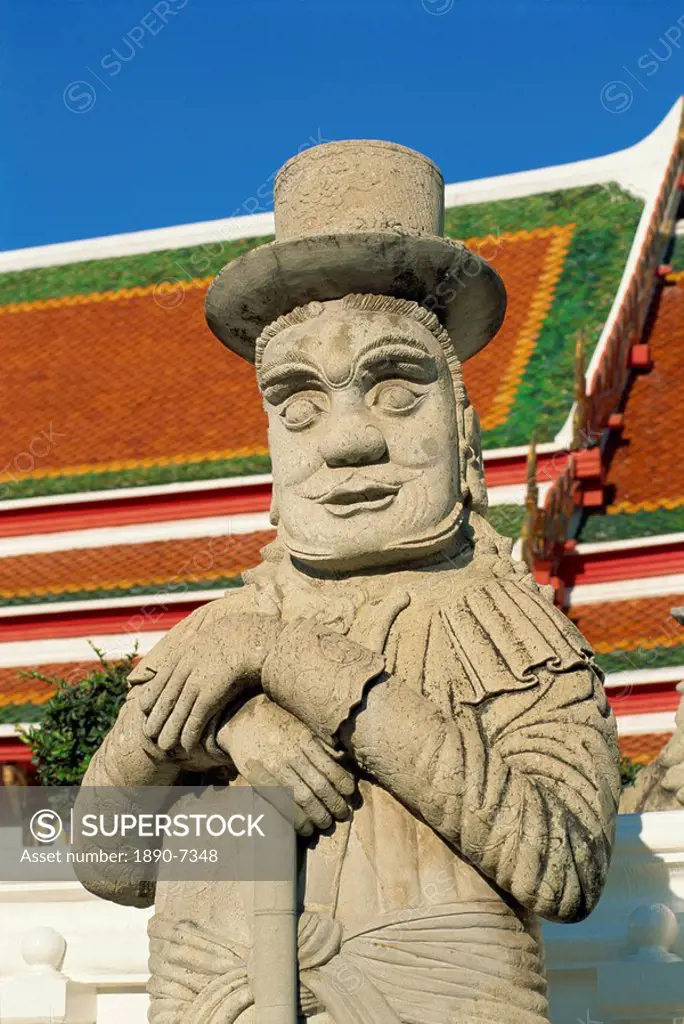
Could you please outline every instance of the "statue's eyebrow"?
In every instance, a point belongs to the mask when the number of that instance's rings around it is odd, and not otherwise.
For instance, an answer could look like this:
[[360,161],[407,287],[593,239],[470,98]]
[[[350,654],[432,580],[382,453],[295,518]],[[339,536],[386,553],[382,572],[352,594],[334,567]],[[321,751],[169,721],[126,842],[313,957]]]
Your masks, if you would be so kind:
[[259,383],[263,392],[267,389],[289,384],[296,380],[299,386],[303,380],[321,381],[320,371],[315,361],[301,352],[295,355],[284,356],[280,359],[275,361],[269,366],[261,369],[259,376]]
[[[372,339],[361,348],[353,360],[353,367],[345,384],[364,374],[369,375],[376,380],[392,376],[403,376],[421,383],[428,383],[436,379],[438,372],[437,362],[425,345],[420,341],[394,334],[389,334]],[[259,385],[265,399],[272,404],[278,404],[292,393],[306,388],[337,387],[327,377],[314,358],[298,350],[277,358],[267,367],[262,366],[259,376]]]
[[416,339],[408,339],[395,335],[386,335],[374,339],[366,344],[358,353],[355,360],[355,376],[361,371],[371,372],[375,377],[380,374],[389,375],[396,372],[424,382],[434,380],[438,372],[437,362],[425,345]]

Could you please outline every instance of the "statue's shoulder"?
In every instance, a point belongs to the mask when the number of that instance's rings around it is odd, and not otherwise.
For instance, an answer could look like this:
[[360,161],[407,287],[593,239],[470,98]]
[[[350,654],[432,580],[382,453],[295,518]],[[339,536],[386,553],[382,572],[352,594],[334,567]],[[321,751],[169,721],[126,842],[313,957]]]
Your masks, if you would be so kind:
[[554,603],[546,588],[540,587],[523,564],[498,555],[475,556],[468,566],[445,573],[430,598],[433,633],[441,635],[466,678],[471,698],[465,702],[475,703],[499,693],[528,689],[539,684],[542,668],[557,673],[582,668],[595,670],[591,647],[576,627]]
[[255,586],[241,586],[229,589],[223,596],[210,601],[195,610],[179,622],[172,628],[171,633],[194,632],[203,629],[240,614],[249,614],[258,612],[257,592]]
[[218,630],[229,628],[230,620],[241,614],[257,613],[259,610],[255,587],[248,586],[231,589],[222,597],[205,603],[176,623],[150,651],[142,657],[137,666],[129,678],[132,683],[143,681],[145,670],[149,668],[157,670],[160,659],[182,649],[185,644],[192,641],[193,637],[203,630]]
[[574,625],[554,603],[553,587],[538,584],[527,565],[512,556],[513,541],[497,532],[482,516],[472,514],[469,529],[471,545],[461,557],[453,559],[445,571],[439,573],[432,591],[432,604],[448,613],[474,618],[493,639],[510,630],[512,622],[515,629],[521,629],[526,622],[535,632],[570,643],[581,650],[589,650],[587,643]]

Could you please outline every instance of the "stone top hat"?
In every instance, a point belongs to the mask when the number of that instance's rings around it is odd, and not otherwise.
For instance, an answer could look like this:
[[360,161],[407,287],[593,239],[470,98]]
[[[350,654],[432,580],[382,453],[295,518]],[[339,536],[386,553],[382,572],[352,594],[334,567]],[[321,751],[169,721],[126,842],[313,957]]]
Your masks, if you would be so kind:
[[263,329],[279,316],[309,302],[337,299],[349,293],[372,293],[413,300],[434,312],[448,331],[461,362],[469,358],[491,341],[502,323],[506,305],[505,286],[496,272],[483,259],[460,243],[443,237],[444,181],[437,167],[419,152],[392,143],[366,140],[327,143],[305,150],[283,165],[276,178],[274,192],[276,240],[250,251],[225,266],[210,287],[205,304],[209,327],[226,346],[253,363],[255,343]]

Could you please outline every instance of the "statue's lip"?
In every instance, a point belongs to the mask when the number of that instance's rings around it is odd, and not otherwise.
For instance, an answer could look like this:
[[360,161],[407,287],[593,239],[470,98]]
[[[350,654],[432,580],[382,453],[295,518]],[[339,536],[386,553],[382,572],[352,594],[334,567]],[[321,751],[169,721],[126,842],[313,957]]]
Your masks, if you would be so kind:
[[371,511],[384,509],[393,501],[401,486],[400,484],[388,484],[371,481],[358,480],[354,482],[350,481],[330,491],[317,500],[322,505],[330,512],[340,517],[349,516],[364,511]]
[[320,504],[345,506],[363,502],[373,503],[396,495],[401,487],[400,483],[386,483],[374,480],[362,479],[350,480],[333,488],[321,496],[317,500]]

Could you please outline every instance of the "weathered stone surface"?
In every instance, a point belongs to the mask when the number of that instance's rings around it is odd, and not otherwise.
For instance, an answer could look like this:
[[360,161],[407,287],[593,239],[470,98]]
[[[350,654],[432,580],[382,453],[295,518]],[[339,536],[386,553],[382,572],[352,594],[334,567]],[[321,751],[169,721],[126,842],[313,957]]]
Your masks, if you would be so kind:
[[620,802],[620,813],[642,813],[646,811],[681,810],[684,806],[684,682],[677,687],[683,695],[679,708],[675,717],[676,729],[674,734],[655,761],[640,770],[634,783],[624,789]]
[[[175,781],[186,770],[227,772],[239,783],[292,785],[298,812],[300,874],[297,911],[300,1012],[321,1024],[469,1023],[544,1024],[548,1009],[538,917],[570,922],[582,919],[598,901],[609,863],[619,791],[616,727],[588,644],[510,553],[512,544],[489,527],[477,418],[463,387],[459,356],[468,357],[474,322],[479,346],[487,341],[501,316],[500,289],[469,292],[468,304],[438,317],[431,310],[422,243],[436,241],[410,222],[400,246],[414,292],[383,294],[387,276],[363,230],[341,258],[342,276],[320,274],[318,291],[302,304],[297,267],[269,251],[283,298],[274,323],[259,322],[267,303],[252,304],[251,281],[242,270],[214,287],[210,307],[215,331],[241,304],[260,330],[223,338],[255,361],[268,417],[274,476],[273,519],[279,534],[241,590],[188,616],[137,666],[121,717],[92,762],[85,782],[135,785]],[[294,955],[253,911],[260,888],[237,883],[165,887],[160,882],[151,927],[151,1021],[161,1024],[247,1022],[278,998],[276,969]],[[151,904],[154,894],[132,890],[119,876],[98,882],[99,895],[126,903]],[[361,194],[367,168],[362,143],[354,143],[357,167],[340,172],[340,191]],[[315,162],[317,175],[332,175],[340,150],[326,169],[324,152],[288,165],[284,181],[298,183]],[[306,228],[306,202],[283,208],[287,235]],[[366,214],[374,231],[383,220],[382,195],[376,194]],[[268,1021],[295,1021],[296,1010],[286,1006]],[[397,173],[421,163],[398,152]],[[339,285],[353,263],[355,294]],[[319,238],[303,239],[312,261]]]
[[456,353],[463,362],[488,343],[502,323],[506,305],[505,288],[495,271],[478,254],[441,235],[444,203],[442,178],[434,164],[417,152],[389,143],[373,141],[345,141],[311,148],[285,164],[275,181],[276,242],[256,248],[228,264],[210,287],[206,302],[207,323],[222,342],[242,356],[253,361],[256,341],[266,325],[298,306],[314,301],[332,300],[356,292],[368,292],[416,301],[438,315],[450,334]]
[[[639,771],[635,783],[625,788],[622,794],[619,807],[620,813],[641,813],[647,811],[678,810],[684,808],[684,682],[677,687],[682,696],[675,720],[676,727],[675,733],[654,762]],[[684,624],[684,606],[670,610],[677,623]]]

